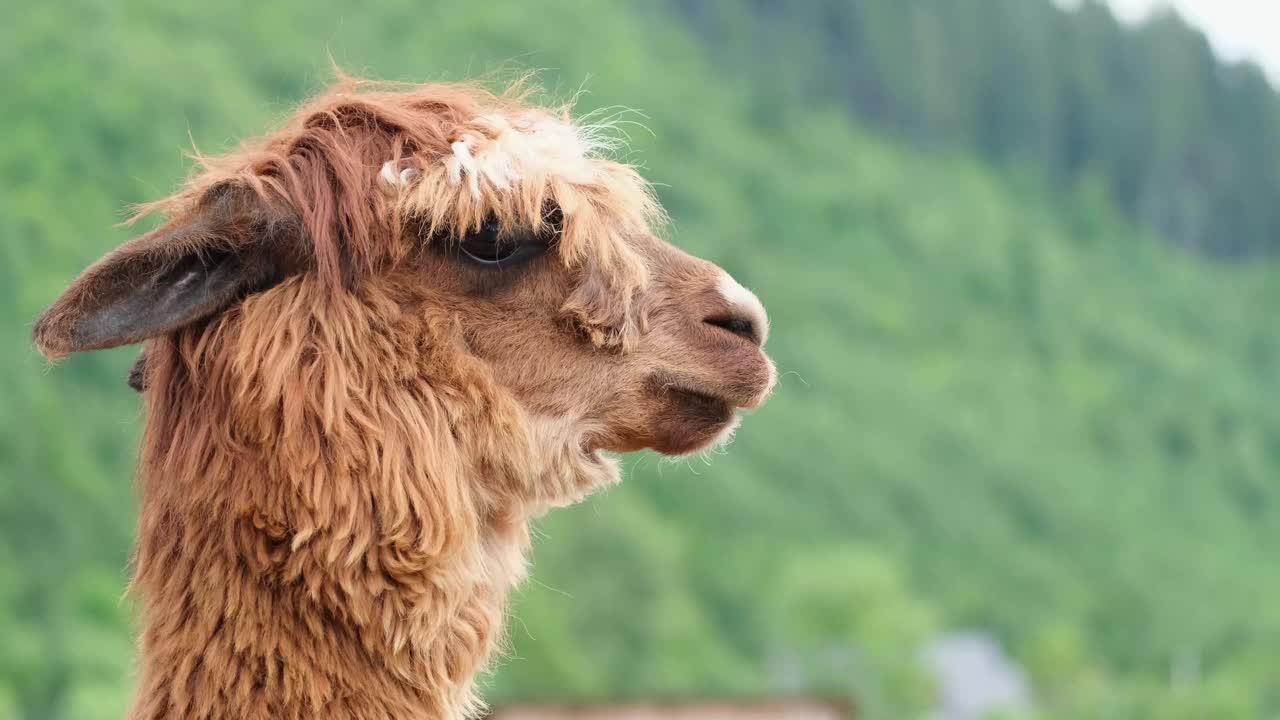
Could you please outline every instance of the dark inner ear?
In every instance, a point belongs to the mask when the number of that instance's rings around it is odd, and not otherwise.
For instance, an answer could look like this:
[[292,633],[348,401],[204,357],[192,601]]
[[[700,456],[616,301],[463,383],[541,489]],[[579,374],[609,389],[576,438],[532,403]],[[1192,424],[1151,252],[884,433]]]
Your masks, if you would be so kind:
[[291,247],[295,245],[297,223],[271,209],[247,189],[217,188],[191,213],[121,247],[85,271],[35,324],[35,341],[46,355],[57,356],[70,352],[114,347],[165,334],[221,311],[247,294],[276,284],[285,276]]
[[73,327],[72,338],[77,349],[93,349],[124,344],[170,332],[220,309],[230,302],[243,286],[244,267],[240,259],[229,250],[218,249],[193,254],[182,258],[171,268],[156,275],[139,277],[113,302],[106,303],[95,312],[87,314]]

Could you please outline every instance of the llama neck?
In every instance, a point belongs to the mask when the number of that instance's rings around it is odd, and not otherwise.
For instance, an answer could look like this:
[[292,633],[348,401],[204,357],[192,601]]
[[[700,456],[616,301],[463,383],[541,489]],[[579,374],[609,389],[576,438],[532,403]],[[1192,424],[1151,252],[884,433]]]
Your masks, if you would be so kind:
[[[147,420],[139,472],[142,499],[133,589],[143,602],[140,681],[132,716],[135,720],[167,718],[416,718],[457,720],[477,711],[472,686],[500,636],[507,590],[524,576],[527,508],[518,468],[528,452],[511,428],[517,417],[496,398],[485,398],[483,379],[464,364],[436,357],[445,343],[399,342],[424,336],[422,329],[397,327],[394,318],[369,323],[355,368],[351,348],[324,346],[331,339],[314,327],[248,335],[239,330],[252,319],[237,317],[153,343],[147,352]],[[260,311],[294,322],[297,310],[246,305],[245,315]]]
[[[469,717],[475,708],[471,687],[500,633],[507,587],[519,577],[527,537],[521,518],[490,518],[481,530],[482,542],[445,556],[423,553],[380,537],[363,546],[357,534],[342,532],[362,520],[347,514],[303,541],[284,519],[200,497],[177,503],[166,493],[143,497],[134,589],[143,602],[139,690],[132,718],[438,718],[442,720]],[[175,482],[174,477],[143,478],[146,485]]]
[[[188,493],[146,493],[142,502],[134,590],[143,604],[139,689],[131,718],[427,718],[445,720],[468,717],[477,709],[471,688],[500,635],[507,587],[522,575],[522,555],[528,541],[521,517],[490,517],[479,528],[478,543],[441,554],[393,540],[389,535],[363,537],[357,528],[368,520],[353,511],[311,528],[304,539],[287,513],[276,517],[217,496]],[[143,477],[144,487],[183,482],[174,477]],[[200,478],[226,484],[231,474]],[[244,470],[243,462],[230,462],[227,469]],[[283,478],[269,478],[285,486],[297,483]]]

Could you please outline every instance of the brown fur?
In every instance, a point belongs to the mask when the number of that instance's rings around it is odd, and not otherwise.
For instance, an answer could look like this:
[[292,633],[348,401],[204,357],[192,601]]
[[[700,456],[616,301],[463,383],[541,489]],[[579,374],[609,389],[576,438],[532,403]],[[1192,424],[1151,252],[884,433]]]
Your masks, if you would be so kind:
[[[145,388],[146,422],[139,471],[141,506],[133,590],[142,600],[141,668],[132,718],[463,718],[479,711],[472,684],[500,638],[507,591],[523,578],[529,519],[617,480],[616,462],[601,452],[652,447],[671,454],[695,451],[725,435],[736,407],[760,404],[775,382],[773,368],[758,346],[764,321],[717,291],[723,271],[675,249],[651,234],[660,212],[635,170],[606,158],[564,110],[535,109],[514,93],[498,97],[468,85],[376,86],[345,80],[292,115],[281,129],[229,155],[202,159],[202,169],[177,194],[143,209],[169,214],[169,223],[119,249],[86,271],[36,324],[36,343],[50,356],[150,339],[134,380]],[[119,304],[149,283],[165,286],[175,266],[230,252],[241,283],[186,312],[116,331]],[[488,218],[530,234],[555,233],[552,249],[518,267],[494,270],[461,262],[453,248]],[[383,183],[378,174],[385,164],[410,170],[411,182]]]

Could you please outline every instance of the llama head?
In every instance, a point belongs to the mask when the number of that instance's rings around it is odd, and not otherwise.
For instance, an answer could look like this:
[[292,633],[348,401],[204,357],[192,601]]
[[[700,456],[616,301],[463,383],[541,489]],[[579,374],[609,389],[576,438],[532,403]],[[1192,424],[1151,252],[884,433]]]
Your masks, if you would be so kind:
[[[201,372],[193,358],[223,352],[232,359],[216,365],[234,398],[280,404],[285,391],[267,391],[275,376],[312,361],[332,365],[322,393],[340,397],[313,404],[322,415],[344,396],[367,392],[360,373],[437,374],[466,375],[449,387],[467,403],[493,405],[502,432],[470,452],[497,455],[503,443],[526,448],[547,472],[579,472],[596,484],[610,479],[615,466],[597,452],[652,448],[671,455],[705,449],[732,432],[738,409],[758,406],[771,390],[777,374],[762,349],[768,331],[765,313],[757,298],[713,264],[686,254],[655,236],[662,214],[648,186],[632,167],[610,158],[612,144],[603,128],[573,121],[566,110],[536,107],[517,94],[496,95],[465,85],[377,86],[345,80],[295,112],[279,130],[222,157],[200,157],[201,168],[177,194],[142,209],[166,214],[167,223],[113,251],[83,273],[36,323],[35,342],[49,357],[149,340],[183,345],[189,371]],[[381,335],[395,332],[374,368],[351,356],[363,333]],[[306,352],[308,332],[339,338]],[[140,364],[134,381],[158,382],[155,371]],[[297,353],[291,357],[277,346],[291,343]]]

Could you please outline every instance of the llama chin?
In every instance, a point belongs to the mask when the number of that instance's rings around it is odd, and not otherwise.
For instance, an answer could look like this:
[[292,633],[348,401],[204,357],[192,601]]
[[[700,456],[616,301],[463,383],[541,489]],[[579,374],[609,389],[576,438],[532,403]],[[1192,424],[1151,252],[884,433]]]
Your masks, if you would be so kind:
[[610,154],[621,145],[598,124],[576,123],[567,107],[536,107],[520,87],[497,95],[472,84],[380,84],[341,77],[334,87],[299,107],[282,126],[226,155],[207,158],[175,193],[142,208],[168,220],[88,267],[35,323],[34,340],[46,357],[145,342],[128,382],[142,393],[146,411],[138,473],[140,507],[132,589],[141,607],[138,684],[130,718],[468,718],[481,712],[474,681],[501,643],[508,591],[525,577],[530,520],[620,480],[618,454],[648,448],[672,455],[721,451],[740,422],[739,409],[760,407],[776,384],[776,370],[763,349],[770,326],[761,301],[714,264],[684,253],[659,237],[665,218],[646,180]]
[[716,453],[725,450],[733,441],[737,431],[741,425],[742,415],[735,413],[732,422],[725,427],[713,440],[708,447],[705,452]]

